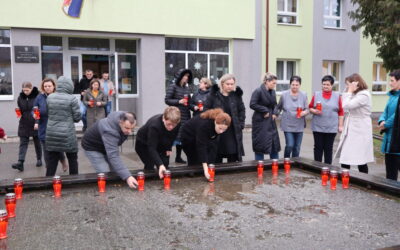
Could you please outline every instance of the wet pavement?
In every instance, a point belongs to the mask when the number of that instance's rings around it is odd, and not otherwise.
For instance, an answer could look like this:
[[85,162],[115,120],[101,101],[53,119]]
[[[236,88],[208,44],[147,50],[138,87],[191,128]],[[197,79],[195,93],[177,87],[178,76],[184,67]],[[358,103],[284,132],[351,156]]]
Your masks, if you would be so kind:
[[0,245],[9,249],[376,249],[400,244],[399,216],[400,200],[355,187],[345,190],[339,185],[337,190],[333,191],[326,187],[321,187],[319,176],[293,169],[288,177],[281,172],[278,177],[271,176],[269,171],[265,171],[263,179],[258,179],[255,172],[251,172],[217,175],[215,183],[207,183],[203,177],[173,179],[169,191],[163,190],[162,181],[156,180],[147,180],[144,192],[133,191],[118,183],[108,184],[106,194],[99,195],[96,185],[84,185],[64,189],[62,198],[57,199],[52,196],[51,190],[25,192],[23,199],[17,203],[16,218],[9,220],[8,240],[1,240]]

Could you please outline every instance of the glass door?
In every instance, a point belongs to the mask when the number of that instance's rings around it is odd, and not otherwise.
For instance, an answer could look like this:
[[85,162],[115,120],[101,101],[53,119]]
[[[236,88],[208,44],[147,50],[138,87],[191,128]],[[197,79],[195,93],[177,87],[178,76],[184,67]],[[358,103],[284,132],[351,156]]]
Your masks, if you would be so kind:
[[115,110],[118,111],[119,111],[119,95],[118,72],[118,67],[117,60],[118,56],[117,53],[115,53],[109,57],[109,69],[110,67],[109,74],[109,79],[114,82],[114,86],[116,91],[114,99],[115,106]]
[[[75,87],[76,86],[77,86],[80,80],[83,75],[82,68],[82,60],[81,55],[71,55],[70,58],[71,79],[73,82]],[[80,94],[75,91],[74,90],[74,94]],[[80,96],[77,97],[79,97],[78,100],[80,100]]]

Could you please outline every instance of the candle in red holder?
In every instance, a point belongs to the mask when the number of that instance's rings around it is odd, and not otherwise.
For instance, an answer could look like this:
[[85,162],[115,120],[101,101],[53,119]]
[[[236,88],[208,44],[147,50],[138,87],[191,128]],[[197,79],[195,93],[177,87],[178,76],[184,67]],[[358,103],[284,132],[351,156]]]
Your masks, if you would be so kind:
[[7,238],[7,233],[8,219],[8,215],[6,210],[0,210],[0,240],[3,239]]
[[20,108],[16,107],[18,108],[15,108],[15,111],[17,118],[21,118],[22,114]]
[[170,170],[166,170],[164,173],[164,189],[170,189],[171,176],[171,172]]
[[201,100],[199,100],[197,104],[197,105],[199,109],[200,111],[202,107],[203,109],[203,101]]
[[264,162],[262,161],[258,161],[257,168],[257,173],[258,177],[262,177],[263,176],[264,166]]
[[5,197],[5,204],[8,216],[8,218],[12,218],[16,216],[15,214],[16,202],[15,194],[13,193],[7,193]]
[[144,172],[140,171],[142,172],[138,172],[137,176],[138,186],[138,190],[140,191],[144,191],[145,179],[145,177]]
[[331,171],[330,172],[330,189],[332,190],[336,190],[337,183],[338,173],[337,171],[333,170]]
[[320,111],[322,111],[322,104],[319,100],[316,104],[316,109]]
[[209,180],[210,182],[214,182],[215,174],[215,165],[213,164],[209,164],[208,168],[208,172],[210,177]]
[[184,106],[188,106],[189,96],[190,95],[186,94],[184,96]]
[[53,184],[54,196],[57,197],[61,197],[62,183],[61,177],[59,176],[54,176],[53,179]]
[[302,108],[301,107],[297,107],[296,111],[297,111],[296,117],[298,118],[302,118],[301,117]]
[[35,119],[38,120],[40,119],[40,112],[38,106],[34,106],[33,109],[33,111],[35,115]]
[[89,105],[90,107],[94,107],[95,105],[95,100],[91,98],[89,101]]
[[327,167],[323,167],[321,171],[321,174],[322,186],[326,186],[329,178],[329,168]]
[[344,189],[348,189],[349,187],[349,183],[350,177],[349,170],[347,169],[343,169],[342,172],[341,176],[342,184],[342,188]]
[[278,174],[278,168],[279,170],[278,161],[277,159],[273,159],[272,162],[272,174],[274,175]]
[[110,88],[108,95],[111,96],[112,96],[113,92],[112,88],[111,90]]
[[284,170],[287,175],[290,171],[291,166],[290,159],[291,158],[284,158]]
[[14,192],[16,196],[16,199],[20,199],[22,198],[23,184],[23,180],[20,178],[16,178],[14,181]]
[[99,173],[97,178],[98,186],[98,190],[100,193],[104,193],[106,190],[106,177],[104,173]]

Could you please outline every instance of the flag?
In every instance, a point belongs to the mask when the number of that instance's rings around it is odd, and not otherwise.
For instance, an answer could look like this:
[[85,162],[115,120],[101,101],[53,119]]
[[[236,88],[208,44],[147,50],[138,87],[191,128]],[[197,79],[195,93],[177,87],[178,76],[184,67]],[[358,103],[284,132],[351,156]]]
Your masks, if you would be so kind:
[[65,14],[72,17],[79,17],[82,5],[83,0],[64,0],[62,8]]

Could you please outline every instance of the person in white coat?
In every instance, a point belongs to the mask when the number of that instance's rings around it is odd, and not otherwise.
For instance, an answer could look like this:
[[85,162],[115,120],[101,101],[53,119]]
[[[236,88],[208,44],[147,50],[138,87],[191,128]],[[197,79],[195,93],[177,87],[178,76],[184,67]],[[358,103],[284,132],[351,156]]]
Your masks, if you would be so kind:
[[368,173],[368,167],[367,163],[374,161],[372,129],[371,110],[371,95],[367,89],[367,85],[360,75],[355,73],[346,78],[348,86],[347,87],[347,92],[343,93],[343,108],[346,112],[343,131],[340,140],[335,156],[339,156],[339,162],[343,168],[349,169],[351,165],[357,165],[360,172]]

